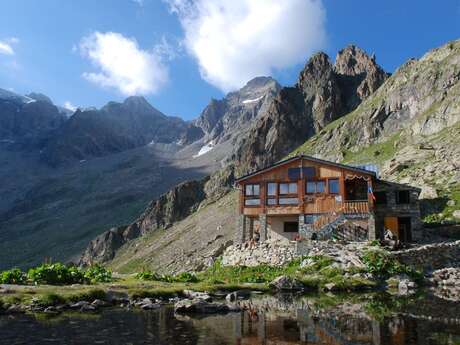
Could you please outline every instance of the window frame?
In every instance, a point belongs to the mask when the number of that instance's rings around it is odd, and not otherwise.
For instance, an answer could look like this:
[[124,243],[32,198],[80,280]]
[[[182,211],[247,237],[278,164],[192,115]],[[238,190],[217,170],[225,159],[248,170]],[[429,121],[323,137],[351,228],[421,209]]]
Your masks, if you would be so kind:
[[[396,190],[395,193],[395,203],[398,205],[409,205],[411,202],[411,195],[410,190]],[[400,193],[407,193],[407,202],[401,202]]]
[[[259,183],[248,183],[244,185],[244,191],[243,195],[244,203],[244,207],[252,207],[256,208],[262,206],[261,189],[261,184]],[[250,200],[258,200],[257,204],[252,205],[248,205],[247,202]],[[247,189],[248,185],[252,187],[252,194],[247,194]],[[254,186],[258,186],[258,190],[259,192],[258,194],[254,194]]]
[[[337,176],[337,178],[328,178],[327,181],[327,193],[330,194],[335,195],[339,195],[340,193],[340,180]],[[330,182],[332,181],[337,181],[338,192],[331,192],[330,187]]]
[[[322,179],[315,179],[305,180],[305,187],[304,185],[305,190],[305,194],[310,195],[322,194],[320,195],[328,194],[328,185],[327,180],[329,179],[324,178]],[[315,185],[315,192],[309,192],[307,187],[309,182],[311,183],[312,181]],[[318,188],[317,187],[319,182],[321,182],[324,184],[324,188],[322,192],[318,192]]]

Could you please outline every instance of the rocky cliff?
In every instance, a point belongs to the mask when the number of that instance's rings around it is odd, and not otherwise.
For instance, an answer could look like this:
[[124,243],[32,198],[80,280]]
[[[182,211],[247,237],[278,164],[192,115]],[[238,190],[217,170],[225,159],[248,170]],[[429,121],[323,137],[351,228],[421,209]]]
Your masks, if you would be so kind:
[[325,53],[318,53],[311,57],[300,74],[297,84],[293,87],[286,87],[282,89],[269,106],[267,111],[253,126],[240,147],[236,151],[234,158],[239,162],[240,170],[245,171],[250,170],[267,165],[281,158],[330,123],[356,108],[360,102],[368,97],[388,78],[388,74],[376,64],[375,57],[371,57],[359,48],[352,45],[342,50],[337,54],[334,66]]

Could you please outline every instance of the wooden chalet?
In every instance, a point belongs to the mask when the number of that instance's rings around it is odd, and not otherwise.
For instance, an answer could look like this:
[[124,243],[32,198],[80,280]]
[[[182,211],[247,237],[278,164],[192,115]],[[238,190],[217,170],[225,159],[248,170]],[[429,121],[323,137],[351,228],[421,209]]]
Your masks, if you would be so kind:
[[256,237],[263,241],[269,239],[287,240],[340,238],[346,240],[370,240],[382,237],[386,228],[402,241],[409,241],[420,236],[420,216],[418,200],[419,189],[378,179],[376,172],[360,168],[327,161],[304,155],[300,155],[285,160],[237,179],[236,184],[239,190],[239,220],[238,225],[239,241],[244,242]]

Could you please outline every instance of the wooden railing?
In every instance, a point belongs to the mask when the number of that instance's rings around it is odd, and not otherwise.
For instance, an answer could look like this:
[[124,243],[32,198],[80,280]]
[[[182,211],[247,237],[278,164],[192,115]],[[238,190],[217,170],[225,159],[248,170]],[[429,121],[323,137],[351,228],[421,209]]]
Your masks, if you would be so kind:
[[352,201],[346,201],[344,202],[342,207],[343,213],[348,214],[357,214],[368,213],[369,211],[369,202],[366,200],[354,200]]

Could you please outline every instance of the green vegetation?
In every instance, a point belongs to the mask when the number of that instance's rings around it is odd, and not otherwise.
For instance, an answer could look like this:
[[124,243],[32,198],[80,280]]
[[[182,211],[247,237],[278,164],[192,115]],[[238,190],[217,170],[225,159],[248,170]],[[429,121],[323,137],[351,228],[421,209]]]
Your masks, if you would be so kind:
[[27,278],[26,274],[19,269],[17,268],[13,268],[13,269],[1,272],[0,277],[0,283],[3,284],[17,284],[21,285],[26,283],[27,282]]
[[161,275],[151,271],[145,270],[137,274],[136,273],[136,278],[142,280],[158,281],[172,283],[176,282],[189,283],[195,283],[199,281],[194,273],[187,272],[183,272],[177,275]]
[[399,274],[406,274],[413,279],[419,281],[421,280],[423,276],[420,272],[414,270],[407,266],[403,265],[396,260],[390,257],[388,253],[384,250],[378,248],[374,248],[366,251],[364,254],[362,259],[366,266],[366,271],[372,274],[377,277],[385,279],[391,276]]
[[91,284],[106,282],[110,282],[112,279],[112,272],[99,265],[92,266],[84,270],[74,266],[67,266],[61,263],[54,263],[52,264],[43,264],[37,267],[29,269],[27,274],[19,269],[15,268],[10,270],[4,271],[0,273],[0,283],[7,284],[14,284],[25,285],[29,284],[40,285],[46,284],[51,285]]

